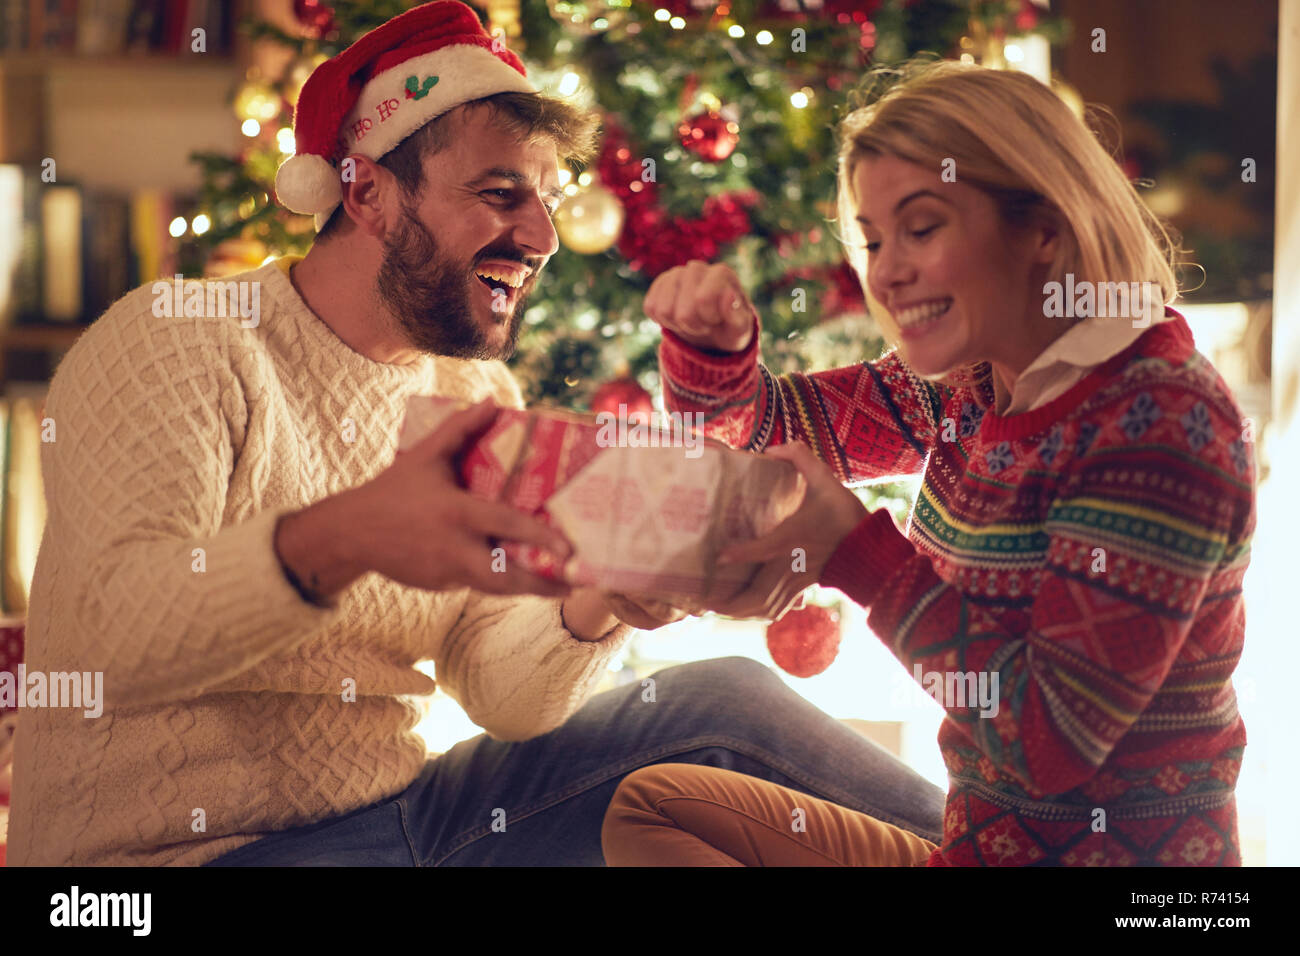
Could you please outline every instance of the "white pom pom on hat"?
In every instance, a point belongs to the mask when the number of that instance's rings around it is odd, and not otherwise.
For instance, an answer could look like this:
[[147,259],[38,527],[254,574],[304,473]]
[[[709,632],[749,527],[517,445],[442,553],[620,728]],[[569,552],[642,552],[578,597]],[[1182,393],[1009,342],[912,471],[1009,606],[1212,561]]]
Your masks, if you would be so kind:
[[404,12],[371,31],[311,73],[300,92],[294,118],[295,154],[279,166],[275,181],[276,199],[293,212],[314,215],[318,230],[343,198],[338,161],[353,152],[377,160],[430,120],[462,104],[503,92],[538,92],[527,79],[522,62],[499,38],[488,36],[473,9],[458,0],[436,0]]
[[339,172],[321,156],[309,154],[291,156],[278,169],[275,179],[275,192],[281,203],[293,212],[304,214],[318,214],[332,208],[341,201],[342,196]]

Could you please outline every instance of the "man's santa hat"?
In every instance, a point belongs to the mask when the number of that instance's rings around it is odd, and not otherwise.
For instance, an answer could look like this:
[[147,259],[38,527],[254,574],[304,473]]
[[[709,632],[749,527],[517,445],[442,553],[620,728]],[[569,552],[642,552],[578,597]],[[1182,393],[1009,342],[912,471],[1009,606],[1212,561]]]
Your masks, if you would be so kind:
[[278,168],[274,189],[280,202],[294,212],[314,215],[317,229],[322,227],[342,198],[339,162],[348,155],[359,154],[376,161],[430,120],[464,103],[503,92],[539,92],[527,78],[521,60],[499,39],[488,35],[471,8],[457,0],[437,0],[412,9],[384,23],[317,68],[306,81],[299,94],[294,117],[295,153]]

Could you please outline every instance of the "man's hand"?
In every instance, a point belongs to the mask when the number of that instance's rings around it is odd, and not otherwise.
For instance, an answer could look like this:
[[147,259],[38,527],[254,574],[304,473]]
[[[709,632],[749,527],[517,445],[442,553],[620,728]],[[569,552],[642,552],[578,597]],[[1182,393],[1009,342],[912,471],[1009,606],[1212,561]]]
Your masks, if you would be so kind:
[[467,586],[486,593],[564,596],[572,589],[564,583],[548,580],[509,563],[503,571],[493,571],[493,550],[501,540],[535,544],[565,559],[572,550],[561,533],[507,505],[474,498],[457,484],[452,458],[493,420],[497,410],[489,400],[449,416],[439,429],[412,448],[398,454],[390,467],[369,482],[282,519],[276,535],[276,547],[283,563],[310,593],[326,599],[366,571],[375,571],[398,583],[433,591]]
[[696,347],[728,352],[740,352],[749,346],[757,313],[733,271],[724,264],[709,265],[697,259],[684,265],[669,269],[654,280],[645,297],[643,308],[646,315]]
[[[709,607],[719,613],[734,617],[776,619],[785,613],[806,588],[816,583],[829,559],[843,540],[869,513],[856,496],[839,482],[830,468],[818,459],[806,444],[790,443],[769,447],[764,455],[791,462],[805,479],[805,493],[799,509],[767,535],[727,547],[720,557],[720,563],[763,562],[755,577],[739,592],[729,596],[714,595],[710,598]],[[801,549],[803,559],[796,562],[796,549]]]

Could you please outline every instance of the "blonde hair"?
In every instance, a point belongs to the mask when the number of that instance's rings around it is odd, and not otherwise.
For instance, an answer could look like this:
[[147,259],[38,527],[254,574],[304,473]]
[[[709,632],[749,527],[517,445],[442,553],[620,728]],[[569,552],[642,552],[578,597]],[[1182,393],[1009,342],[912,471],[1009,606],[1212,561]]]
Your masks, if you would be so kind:
[[[888,316],[867,289],[867,251],[856,213],[853,177],[859,160],[888,155],[940,172],[946,160],[954,160],[958,181],[977,187],[994,199],[1006,224],[1023,226],[1039,215],[1050,214],[1061,228],[1059,251],[1048,272],[1048,281],[1064,282],[1068,272],[1079,282],[1150,282],[1161,291],[1161,305],[1175,302],[1178,292],[1174,266],[1179,249],[1172,235],[1146,207],[1117,164],[1095,135],[1046,84],[1023,72],[997,70],[946,60],[911,60],[900,67],[875,71],[862,92],[870,103],[852,111],[840,121],[837,196],[839,228],[850,261],[877,316]],[[969,368],[942,381],[969,385]],[[897,331],[890,317],[885,337],[897,345]]]

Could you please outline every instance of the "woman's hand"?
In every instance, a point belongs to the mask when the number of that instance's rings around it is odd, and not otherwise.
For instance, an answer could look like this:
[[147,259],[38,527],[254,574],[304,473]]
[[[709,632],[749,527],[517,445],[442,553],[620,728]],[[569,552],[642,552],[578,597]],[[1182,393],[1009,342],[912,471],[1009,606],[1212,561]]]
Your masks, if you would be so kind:
[[829,559],[842,541],[869,513],[856,496],[841,484],[829,467],[819,460],[808,446],[799,442],[772,446],[764,453],[768,456],[792,462],[806,482],[804,497],[797,511],[765,536],[725,548],[720,558],[722,563],[762,562],[762,566],[744,590],[722,601],[710,601],[710,607],[716,612],[734,617],[779,618],[808,586],[816,583]]
[[631,597],[606,591],[601,595],[606,605],[614,616],[625,623],[642,630],[653,630],[684,619],[691,613],[688,609],[679,608],[669,604],[644,597]]
[[696,347],[729,352],[743,351],[750,343],[757,313],[744,291],[737,276],[724,264],[711,265],[695,259],[685,265],[669,269],[654,280],[645,297],[643,308],[646,315]]

